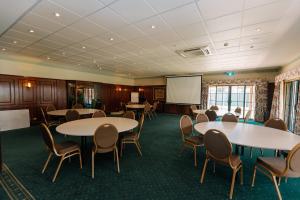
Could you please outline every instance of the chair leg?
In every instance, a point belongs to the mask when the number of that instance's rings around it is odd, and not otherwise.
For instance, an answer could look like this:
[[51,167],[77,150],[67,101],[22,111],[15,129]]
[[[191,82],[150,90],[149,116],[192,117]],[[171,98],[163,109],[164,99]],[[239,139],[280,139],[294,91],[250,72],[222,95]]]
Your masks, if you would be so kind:
[[62,163],[64,159],[64,156],[61,157],[61,158],[58,166],[54,176],[52,180],[52,182],[54,182],[56,178],[61,167]]
[[263,150],[264,149],[260,148],[261,154],[262,157],[263,155]]
[[276,176],[272,176],[272,178],[275,189],[277,193],[278,199],[281,200],[282,200],[281,194],[276,180]]
[[79,151],[79,159],[80,169],[82,169],[82,162],[81,151]]
[[204,164],[202,171],[200,182],[202,184],[203,183],[206,171],[208,160],[208,158],[206,158]]
[[94,159],[95,155],[94,151],[92,151],[92,178],[94,178]]
[[254,148],[250,147],[250,158],[252,158],[253,154],[253,149]]
[[135,144],[140,155],[141,157],[142,155],[142,153],[137,141],[136,140]]
[[47,160],[46,161],[42,170],[42,175],[44,173],[52,156],[53,154],[54,153],[50,152]]
[[120,157],[122,157],[123,153],[123,146],[126,144],[121,141],[121,146],[120,153]]
[[213,165],[213,173],[217,172],[216,171],[216,162],[214,160]]
[[254,169],[252,178],[252,182],[251,186],[254,187],[256,175],[257,166],[255,166]]
[[232,178],[231,183],[230,189],[229,198],[232,199],[233,193],[235,182],[236,175],[237,171],[235,170],[233,170]]
[[281,181],[281,177],[279,177],[278,180],[278,186],[280,186]]
[[194,166],[197,167],[197,148],[198,147],[194,146]]
[[118,150],[116,146],[115,150],[117,165],[117,172],[120,173],[119,160],[118,154]]

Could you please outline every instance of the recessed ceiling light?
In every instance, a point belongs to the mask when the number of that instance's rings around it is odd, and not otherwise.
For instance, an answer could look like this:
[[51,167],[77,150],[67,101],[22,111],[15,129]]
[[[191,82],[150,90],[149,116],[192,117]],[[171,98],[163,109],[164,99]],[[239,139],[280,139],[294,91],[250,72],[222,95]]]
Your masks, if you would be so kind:
[[86,49],[86,47],[84,46],[82,46],[82,49]]
[[32,29],[29,30],[30,33],[34,33],[34,30]]
[[113,41],[114,39],[115,38],[110,38],[110,41]]
[[256,31],[259,32],[262,30],[259,28],[257,28]]
[[62,55],[65,55],[65,52],[62,52]]
[[2,48],[2,51],[6,51],[6,48]]
[[56,17],[60,17],[60,15],[57,11],[55,14]]
[[154,29],[157,27],[154,25],[152,25],[151,28]]
[[18,41],[13,41],[14,44],[18,43],[16,42]]
[[48,57],[46,58],[49,60],[52,58]]

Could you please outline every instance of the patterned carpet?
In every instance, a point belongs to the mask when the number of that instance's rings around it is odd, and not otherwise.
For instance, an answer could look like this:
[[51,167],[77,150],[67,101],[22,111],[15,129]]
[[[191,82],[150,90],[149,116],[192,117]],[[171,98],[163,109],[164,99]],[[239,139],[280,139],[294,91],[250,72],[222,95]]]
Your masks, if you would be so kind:
[[[2,140],[4,161],[14,175],[22,184],[28,193],[33,195],[37,199],[49,200],[70,199],[172,199],[228,199],[231,173],[229,169],[217,165],[215,175],[213,172],[211,163],[208,167],[205,182],[201,185],[199,181],[204,155],[204,149],[200,150],[199,160],[200,164],[196,169],[193,165],[193,152],[187,148],[180,156],[181,140],[178,123],[180,116],[174,115],[162,114],[157,118],[151,121],[147,119],[141,137],[141,143],[143,156],[139,157],[134,146],[127,145],[120,163],[121,173],[117,174],[114,166],[112,154],[102,155],[97,155],[95,163],[95,179],[91,179],[90,153],[86,158],[82,171],[79,170],[78,158],[73,158],[70,162],[66,160],[63,165],[55,183],[50,182],[58,163],[57,158],[51,161],[45,174],[41,174],[41,169],[48,156],[38,127],[33,127],[4,133]],[[244,165],[244,186],[236,184],[233,199],[257,200],[261,199],[268,200],[277,198],[271,181],[265,176],[258,173],[255,187],[251,189],[250,182],[255,159],[259,154],[259,150],[255,148],[253,159],[249,158],[249,148],[246,148],[245,154],[242,158]],[[284,199],[300,199],[300,179],[289,179],[287,183],[283,181],[280,188]],[[55,140],[60,141],[68,139],[80,141],[75,137],[65,137],[55,133]],[[0,192],[0,199],[10,199],[1,187]],[[265,155],[273,155],[273,151],[264,151]]]

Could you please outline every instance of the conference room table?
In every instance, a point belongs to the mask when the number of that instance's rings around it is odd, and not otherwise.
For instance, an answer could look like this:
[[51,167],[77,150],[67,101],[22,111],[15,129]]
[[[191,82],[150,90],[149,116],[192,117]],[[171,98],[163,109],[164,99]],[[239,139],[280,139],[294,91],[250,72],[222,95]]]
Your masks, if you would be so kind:
[[86,138],[89,137],[93,136],[96,129],[100,126],[104,124],[111,124],[115,126],[119,133],[131,130],[138,126],[138,121],[132,119],[120,117],[102,117],[100,118],[88,118],[76,120],[64,123],[56,127],[56,131],[61,134],[71,136],[77,136],[81,137],[81,148],[84,152],[86,149]]
[[227,137],[231,143],[238,145],[252,147],[257,148],[279,150],[285,150],[290,151],[296,144],[300,143],[300,136],[297,135],[290,132],[263,126],[256,125],[244,123],[226,122],[215,121],[213,122],[206,122],[198,123],[194,125],[194,129],[201,134],[205,134],[209,129],[216,129],[224,133]]
[[55,116],[65,116],[67,111],[70,110],[74,110],[78,111],[79,115],[89,115],[95,113],[97,110],[98,112],[98,109],[82,108],[80,109],[65,109],[55,110],[47,112],[48,115]]

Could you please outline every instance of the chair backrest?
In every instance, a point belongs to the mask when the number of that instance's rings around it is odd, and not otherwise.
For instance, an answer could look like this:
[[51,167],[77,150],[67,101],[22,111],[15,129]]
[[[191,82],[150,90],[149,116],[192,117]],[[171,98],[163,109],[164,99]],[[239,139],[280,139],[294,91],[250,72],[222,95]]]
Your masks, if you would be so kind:
[[206,114],[202,113],[198,113],[200,114],[197,114],[196,119],[196,123],[207,122],[209,121],[209,119]]
[[224,122],[238,122],[238,120],[236,116],[234,114],[230,113],[227,113],[223,115],[222,120]]
[[95,130],[93,140],[96,148],[99,149],[104,149],[113,148],[118,140],[118,131],[116,127],[114,125],[110,124],[104,124],[100,126]]
[[206,110],[205,114],[206,114],[209,119],[209,121],[215,121],[217,117],[217,115],[215,111],[213,110]]
[[247,122],[250,118],[251,112],[253,111],[249,110],[248,110],[245,116],[244,121],[245,122]]
[[48,112],[56,110],[56,107],[52,104],[48,105],[46,108],[46,112]]
[[286,131],[288,130],[287,126],[283,120],[278,118],[271,118],[265,122],[265,126],[268,127],[277,129],[281,130]]
[[234,112],[239,113],[241,113],[241,109],[242,108],[238,107],[234,110]]
[[71,121],[78,120],[80,117],[80,115],[78,111],[76,110],[68,110],[66,113],[66,117],[65,115],[66,121]]
[[193,130],[193,124],[191,118],[187,115],[183,115],[180,119],[180,128],[182,136],[183,142],[185,138],[185,137],[190,136],[192,134]]
[[153,104],[152,110],[155,111],[156,111],[158,105],[158,101],[155,101]]
[[105,104],[101,104],[101,110],[105,112],[106,109],[106,105]]
[[214,129],[209,129],[204,135],[204,144],[208,154],[213,158],[217,160],[225,160],[228,158],[229,160],[229,158],[232,153],[232,146],[231,144],[224,133],[218,130]]
[[44,124],[48,125],[48,122],[44,111],[42,107],[40,107],[40,108],[42,115],[44,123]]
[[40,125],[40,129],[42,133],[43,139],[46,145],[49,150],[57,155],[57,152],[55,148],[55,143],[52,135],[49,129],[46,124],[42,123]]
[[132,111],[126,111],[123,115],[124,118],[135,119],[135,113]]
[[99,110],[95,112],[94,112],[92,116],[92,118],[97,118],[106,117],[106,115],[104,111],[103,110]]
[[213,104],[210,108],[210,110],[215,110],[215,111],[219,110],[218,106],[214,105]]
[[128,109],[126,109],[126,104],[124,102],[120,102],[121,111],[122,109],[124,112]]
[[138,138],[139,138],[143,127],[144,121],[144,115],[143,113],[140,117],[139,121],[138,132]]
[[144,108],[144,112],[149,112],[151,109],[151,105],[148,103],[146,103]]
[[83,105],[79,103],[77,103],[73,105],[72,108],[75,109],[82,109],[83,107]]
[[190,106],[191,110],[194,111],[192,110],[197,110],[197,106],[193,104],[193,105]]
[[287,160],[287,164],[288,168],[289,169],[297,173],[300,173],[300,143],[296,145],[295,145],[291,151],[289,151],[289,153],[286,160]]

